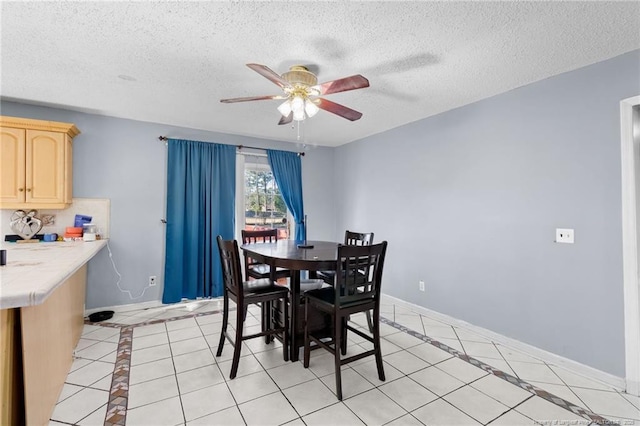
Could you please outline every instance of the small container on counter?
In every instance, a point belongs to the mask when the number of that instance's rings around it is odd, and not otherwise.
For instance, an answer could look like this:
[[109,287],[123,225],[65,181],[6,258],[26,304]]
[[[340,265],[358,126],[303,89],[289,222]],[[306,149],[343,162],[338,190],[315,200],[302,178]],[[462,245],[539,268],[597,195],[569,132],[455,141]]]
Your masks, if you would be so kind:
[[78,239],[82,239],[83,233],[83,227],[67,227],[64,235],[65,241],[72,241]]
[[53,242],[57,241],[58,237],[59,236],[55,233],[51,233],[49,234],[44,234],[43,239],[44,242]]
[[97,226],[93,224],[89,223],[87,223],[83,225],[83,240],[86,241],[96,241]]

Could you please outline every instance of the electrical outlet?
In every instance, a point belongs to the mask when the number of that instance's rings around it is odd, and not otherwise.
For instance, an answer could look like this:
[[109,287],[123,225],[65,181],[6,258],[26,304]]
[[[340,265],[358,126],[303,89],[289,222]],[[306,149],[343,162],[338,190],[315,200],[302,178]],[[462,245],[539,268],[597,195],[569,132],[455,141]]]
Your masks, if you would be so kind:
[[419,282],[419,290],[423,292],[425,291],[425,282],[421,280]]
[[574,229],[556,229],[556,235],[555,242],[560,243],[564,243],[573,244],[574,242]]
[[150,276],[149,279],[149,286],[156,286],[156,276]]

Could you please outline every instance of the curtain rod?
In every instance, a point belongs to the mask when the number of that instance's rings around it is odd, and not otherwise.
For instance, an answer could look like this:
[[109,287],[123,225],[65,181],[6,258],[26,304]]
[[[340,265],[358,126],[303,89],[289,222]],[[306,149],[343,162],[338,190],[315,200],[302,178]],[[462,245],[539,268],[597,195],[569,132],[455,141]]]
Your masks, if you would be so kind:
[[[264,151],[268,150],[264,148],[250,146],[242,145],[236,145],[236,147],[240,150],[242,150],[244,148],[252,149]],[[160,136],[157,138],[161,141],[166,141],[169,139],[165,136]],[[305,153],[303,152],[298,152],[296,153],[300,156],[305,156]]]

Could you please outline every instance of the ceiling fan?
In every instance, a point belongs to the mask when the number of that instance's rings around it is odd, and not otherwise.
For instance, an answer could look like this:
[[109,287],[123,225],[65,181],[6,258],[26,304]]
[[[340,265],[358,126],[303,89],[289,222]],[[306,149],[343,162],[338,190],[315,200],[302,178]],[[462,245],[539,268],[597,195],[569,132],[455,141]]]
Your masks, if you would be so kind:
[[289,72],[279,75],[265,65],[249,63],[247,66],[280,87],[285,92],[280,95],[272,95],[234,98],[221,100],[222,103],[231,103],[260,100],[286,100],[277,109],[282,115],[278,125],[289,124],[292,120],[302,121],[313,116],[321,109],[332,113],[352,121],[359,120],[363,114],[355,110],[320,97],[324,95],[369,87],[369,82],[366,78],[359,74],[319,84],[316,75],[309,71],[307,67],[300,65],[291,66]]

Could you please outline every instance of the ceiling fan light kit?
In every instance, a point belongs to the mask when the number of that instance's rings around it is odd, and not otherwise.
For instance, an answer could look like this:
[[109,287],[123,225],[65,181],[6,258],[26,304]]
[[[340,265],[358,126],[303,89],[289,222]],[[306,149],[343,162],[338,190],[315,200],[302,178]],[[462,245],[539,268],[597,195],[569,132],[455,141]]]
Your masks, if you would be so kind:
[[352,121],[358,120],[363,114],[345,106],[323,99],[318,96],[369,87],[369,81],[361,75],[356,75],[319,84],[316,76],[305,67],[300,65],[291,66],[289,72],[279,75],[264,65],[256,64],[247,64],[247,66],[282,88],[284,95],[275,95],[222,99],[222,103],[232,103],[259,100],[269,100],[286,99],[277,108],[282,116],[278,124],[287,124],[293,121],[303,121],[314,116],[318,111],[322,109]]
[[283,117],[287,117],[293,112],[292,118],[296,121],[302,121],[306,118],[312,118],[320,109],[314,104],[312,100],[307,97],[305,98],[297,95],[287,100],[278,107],[278,111],[282,114]]
[[305,111],[308,117],[313,117],[319,110],[318,106],[312,101],[312,100],[308,99],[305,102]]
[[292,112],[292,108],[291,101],[287,100],[281,104],[277,109],[282,115],[282,116],[286,117]]

